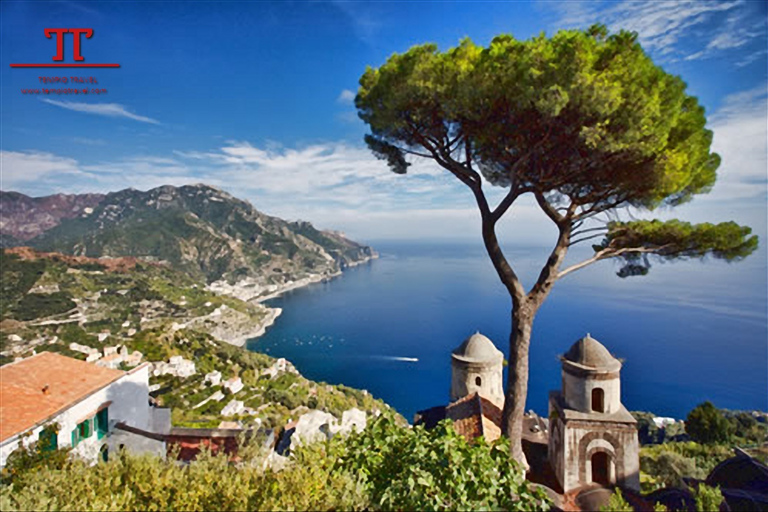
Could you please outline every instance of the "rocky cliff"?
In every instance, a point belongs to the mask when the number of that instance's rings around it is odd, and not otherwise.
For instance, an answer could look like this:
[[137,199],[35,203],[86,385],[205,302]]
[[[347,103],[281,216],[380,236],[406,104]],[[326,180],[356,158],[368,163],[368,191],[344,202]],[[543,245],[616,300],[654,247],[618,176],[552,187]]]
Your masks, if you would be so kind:
[[88,213],[106,197],[101,194],[91,194],[71,195],[59,194],[36,198],[30,197],[20,193],[0,191],[0,241],[4,246],[15,245],[31,239],[60,224],[63,220],[75,218]]

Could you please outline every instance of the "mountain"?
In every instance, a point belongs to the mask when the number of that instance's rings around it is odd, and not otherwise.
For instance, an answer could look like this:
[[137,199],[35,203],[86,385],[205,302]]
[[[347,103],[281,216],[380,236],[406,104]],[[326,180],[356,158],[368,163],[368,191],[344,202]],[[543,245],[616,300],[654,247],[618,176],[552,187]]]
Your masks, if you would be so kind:
[[0,191],[0,243],[3,247],[18,244],[36,237],[47,230],[60,224],[63,220],[78,217],[91,211],[105,196],[101,194],[90,194],[72,195],[58,194],[44,197],[34,198],[15,192],[8,192]]
[[[232,284],[243,280],[258,286],[279,286],[302,279],[333,275],[349,265],[368,259],[374,254],[371,248],[349,240],[338,233],[318,230],[307,222],[289,222],[261,213],[250,204],[216,188],[201,184],[180,187],[162,186],[145,192],[129,189],[104,195],[29,197],[13,192],[3,192],[2,228],[0,234],[13,237],[36,249],[90,257],[112,257],[133,256],[153,261],[163,261],[195,278],[210,282],[225,280]],[[39,233],[34,236],[34,222],[40,222]],[[46,207],[38,212],[38,205]]]

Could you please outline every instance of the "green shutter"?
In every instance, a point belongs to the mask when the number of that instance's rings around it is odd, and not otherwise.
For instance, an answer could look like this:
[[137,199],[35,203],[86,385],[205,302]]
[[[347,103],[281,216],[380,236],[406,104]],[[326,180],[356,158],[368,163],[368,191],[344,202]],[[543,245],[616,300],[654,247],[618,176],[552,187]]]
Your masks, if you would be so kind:
[[85,439],[89,438],[92,432],[91,423],[91,419],[86,419],[78,425],[79,429],[79,436],[81,439]]
[[95,418],[95,428],[99,439],[103,438],[108,432],[108,408],[105,408],[98,412]]
[[71,444],[73,448],[77,446],[77,445],[79,441],[78,434],[79,427],[75,427],[72,432],[71,435]]
[[43,429],[39,434],[38,442],[40,447],[43,451],[52,451],[58,449],[58,443],[57,434],[52,431]]

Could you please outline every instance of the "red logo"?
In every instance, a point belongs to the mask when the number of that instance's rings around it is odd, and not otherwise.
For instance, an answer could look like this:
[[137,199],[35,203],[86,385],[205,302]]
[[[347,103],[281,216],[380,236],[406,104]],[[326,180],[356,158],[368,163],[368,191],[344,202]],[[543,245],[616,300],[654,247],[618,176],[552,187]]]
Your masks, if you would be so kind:
[[85,60],[81,53],[82,45],[81,35],[85,35],[85,39],[90,39],[94,32],[92,28],[44,28],[44,36],[49,39],[56,35],[56,54],[52,60],[55,61],[64,61],[64,42],[66,34],[72,34],[73,44],[73,57],[75,61],[80,61],[80,63],[59,63],[47,64],[43,63],[37,64],[10,64],[11,67],[29,68],[38,67],[120,67],[120,64],[90,63],[81,63]]

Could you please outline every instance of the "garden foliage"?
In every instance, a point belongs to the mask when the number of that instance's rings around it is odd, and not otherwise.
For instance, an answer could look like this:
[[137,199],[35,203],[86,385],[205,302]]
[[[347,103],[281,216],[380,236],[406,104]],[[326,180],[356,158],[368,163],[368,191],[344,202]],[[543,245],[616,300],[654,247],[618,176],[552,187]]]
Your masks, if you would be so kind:
[[202,453],[195,462],[185,465],[149,456],[136,456],[122,451],[107,462],[92,466],[73,458],[53,467],[37,464],[10,476],[0,489],[0,510],[417,510],[490,510],[544,510],[550,504],[544,493],[524,480],[524,473],[507,457],[508,449],[501,443],[490,445],[484,442],[468,443],[445,422],[432,431],[399,426],[394,418],[381,417],[362,432],[297,449],[288,468],[278,471],[265,468],[265,453],[255,444],[240,451],[241,460],[235,464],[226,457]]

